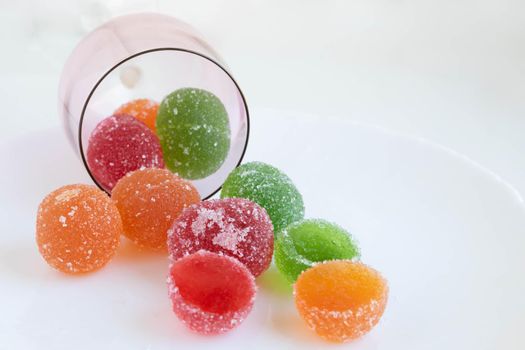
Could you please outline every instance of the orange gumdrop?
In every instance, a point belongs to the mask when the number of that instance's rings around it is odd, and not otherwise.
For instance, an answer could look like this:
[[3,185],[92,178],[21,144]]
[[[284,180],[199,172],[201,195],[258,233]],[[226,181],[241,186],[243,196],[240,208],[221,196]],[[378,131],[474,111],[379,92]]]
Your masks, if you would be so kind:
[[112,192],[112,197],[122,217],[124,235],[140,246],[158,250],[167,250],[167,232],[173,222],[182,212],[185,208],[200,201],[199,193],[191,183],[179,177],[165,169],[146,168],[129,173],[118,181]]
[[106,193],[93,186],[77,184],[62,187],[47,195],[39,205],[36,228],[36,238],[39,251],[48,264],[60,271],[68,273],[80,273],[94,271],[104,266],[114,255],[119,245],[122,226],[120,216],[117,209]]
[[126,114],[134,117],[145,124],[156,134],[156,122],[157,112],[159,107],[158,103],[152,100],[148,99],[137,99],[124,104],[117,109],[114,113],[114,115],[121,114]]
[[371,330],[378,322],[384,311],[388,296],[388,288],[386,280],[375,270],[359,262],[353,262],[349,260],[334,260],[317,264],[302,273],[297,280],[294,286],[294,293],[295,303],[300,315],[306,322],[318,335],[327,340],[337,342],[342,342],[358,338]]

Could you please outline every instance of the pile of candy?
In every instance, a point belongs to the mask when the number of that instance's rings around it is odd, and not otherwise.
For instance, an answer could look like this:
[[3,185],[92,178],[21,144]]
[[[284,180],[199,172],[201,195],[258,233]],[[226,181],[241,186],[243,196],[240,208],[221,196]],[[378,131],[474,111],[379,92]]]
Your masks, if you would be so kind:
[[128,173],[143,168],[166,168],[186,179],[194,180],[204,178],[216,172],[224,162],[230,147],[230,129],[228,115],[221,101],[213,94],[205,90],[190,88],[181,88],[167,95],[160,104],[148,99],[137,99],[120,106],[112,115],[98,123],[89,138],[86,159],[91,173],[102,188],[111,193],[118,180]]
[[255,300],[256,290],[255,278],[268,269],[274,256],[276,267],[294,286],[294,299],[299,314],[310,328],[327,340],[341,342],[361,337],[377,324],[385,309],[388,293],[387,283],[378,272],[358,261],[361,252],[352,236],[342,228],[324,220],[304,219],[304,206],[302,196],[287,175],[270,165],[258,162],[245,163],[231,172],[224,183],[219,199],[201,201],[197,191],[188,179],[202,178],[215,172],[226,158],[229,148],[228,115],[219,99],[207,91],[194,89],[180,89],[168,95],[160,105],[148,100],[135,100],[119,108],[115,114],[101,122],[94,131],[89,141],[88,160],[92,171],[101,185],[111,193],[111,197],[94,186],[70,185],[59,188],[44,198],[38,209],[36,236],[39,250],[48,264],[60,271],[68,273],[83,273],[97,270],[109,262],[118,249],[121,233],[141,247],[167,251],[170,259],[168,289],[174,312],[191,330],[203,334],[219,334],[236,327],[247,317]]

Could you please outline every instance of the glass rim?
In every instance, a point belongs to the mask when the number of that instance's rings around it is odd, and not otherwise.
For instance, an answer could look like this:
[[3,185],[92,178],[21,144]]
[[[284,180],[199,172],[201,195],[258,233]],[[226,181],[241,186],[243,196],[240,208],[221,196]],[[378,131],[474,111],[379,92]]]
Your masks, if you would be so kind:
[[[124,63],[136,57],[153,52],[166,51],[176,51],[196,55],[214,64],[228,76],[234,84],[241,97],[246,115],[246,137],[241,155],[234,169],[238,167],[241,164],[246,152],[250,134],[250,119],[248,107],[245,97],[239,85],[230,73],[220,64],[215,60],[205,55],[195,51],[187,49],[172,47],[161,47],[138,52],[123,59],[107,70],[95,84],[91,90],[84,103],[80,117],[78,127],[78,143],[81,159],[90,177],[96,185],[98,187],[110,196],[112,194],[100,184],[92,173],[88,164],[84,151],[82,135],[83,123],[86,110],[91,98],[98,87],[107,76]],[[201,200],[205,200],[210,198],[222,189],[222,183],[217,189]]]

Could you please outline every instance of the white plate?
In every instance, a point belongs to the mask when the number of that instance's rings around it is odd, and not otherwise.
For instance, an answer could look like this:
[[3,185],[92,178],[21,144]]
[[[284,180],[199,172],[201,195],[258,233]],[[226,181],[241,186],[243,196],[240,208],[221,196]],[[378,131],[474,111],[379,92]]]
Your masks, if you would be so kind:
[[347,227],[359,240],[364,261],[382,272],[390,282],[390,299],[384,318],[374,330],[359,341],[341,346],[325,343],[305,328],[294,309],[292,300],[273,269],[259,280],[259,291],[254,310],[239,328],[225,335],[214,337],[201,337],[186,330],[171,312],[165,284],[167,261],[163,256],[139,252],[126,242],[113,262],[99,272],[81,277],[66,276],[50,269],[38,255],[34,241],[34,216],[39,200],[54,187],[87,179],[79,162],[68,149],[60,130],[49,130],[10,141],[2,146],[0,155],[4,165],[0,177],[2,190],[0,259],[0,349],[171,349],[202,348],[227,349],[239,348],[262,349],[291,348],[412,349],[524,349],[525,345],[522,328],[525,323],[525,215],[524,204],[518,193],[496,176],[457,154],[424,141],[405,137],[374,128],[323,117],[308,117],[267,110],[255,112],[252,118],[252,135],[246,160],[263,160],[280,167],[292,177],[304,195],[308,217],[323,217]]

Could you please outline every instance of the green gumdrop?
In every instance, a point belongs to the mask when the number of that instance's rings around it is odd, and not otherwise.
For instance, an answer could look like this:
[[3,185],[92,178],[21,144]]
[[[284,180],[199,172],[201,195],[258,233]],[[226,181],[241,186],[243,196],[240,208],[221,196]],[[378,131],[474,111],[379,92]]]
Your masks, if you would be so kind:
[[164,160],[168,169],[187,179],[199,179],[204,178],[218,170],[223,163],[228,153],[230,145],[230,131],[228,114],[222,102],[213,94],[205,90],[190,88],[182,88],[171,93],[163,99],[159,107],[156,123],[157,134],[162,148]]
[[291,225],[281,232],[277,233],[275,239],[275,254],[274,252],[275,263],[280,272],[291,282],[295,282],[301,272],[309,268],[318,262],[339,259],[358,259],[360,255],[359,249],[356,243],[350,234],[345,230],[337,225],[324,220],[316,219],[310,219],[297,222]]
[[230,173],[223,185],[220,198],[237,197],[248,199],[256,203],[265,208],[273,224],[275,232],[281,231],[293,222],[300,220],[304,217],[304,206],[302,196],[292,182],[289,177],[273,166],[260,162],[250,162],[240,166]]

